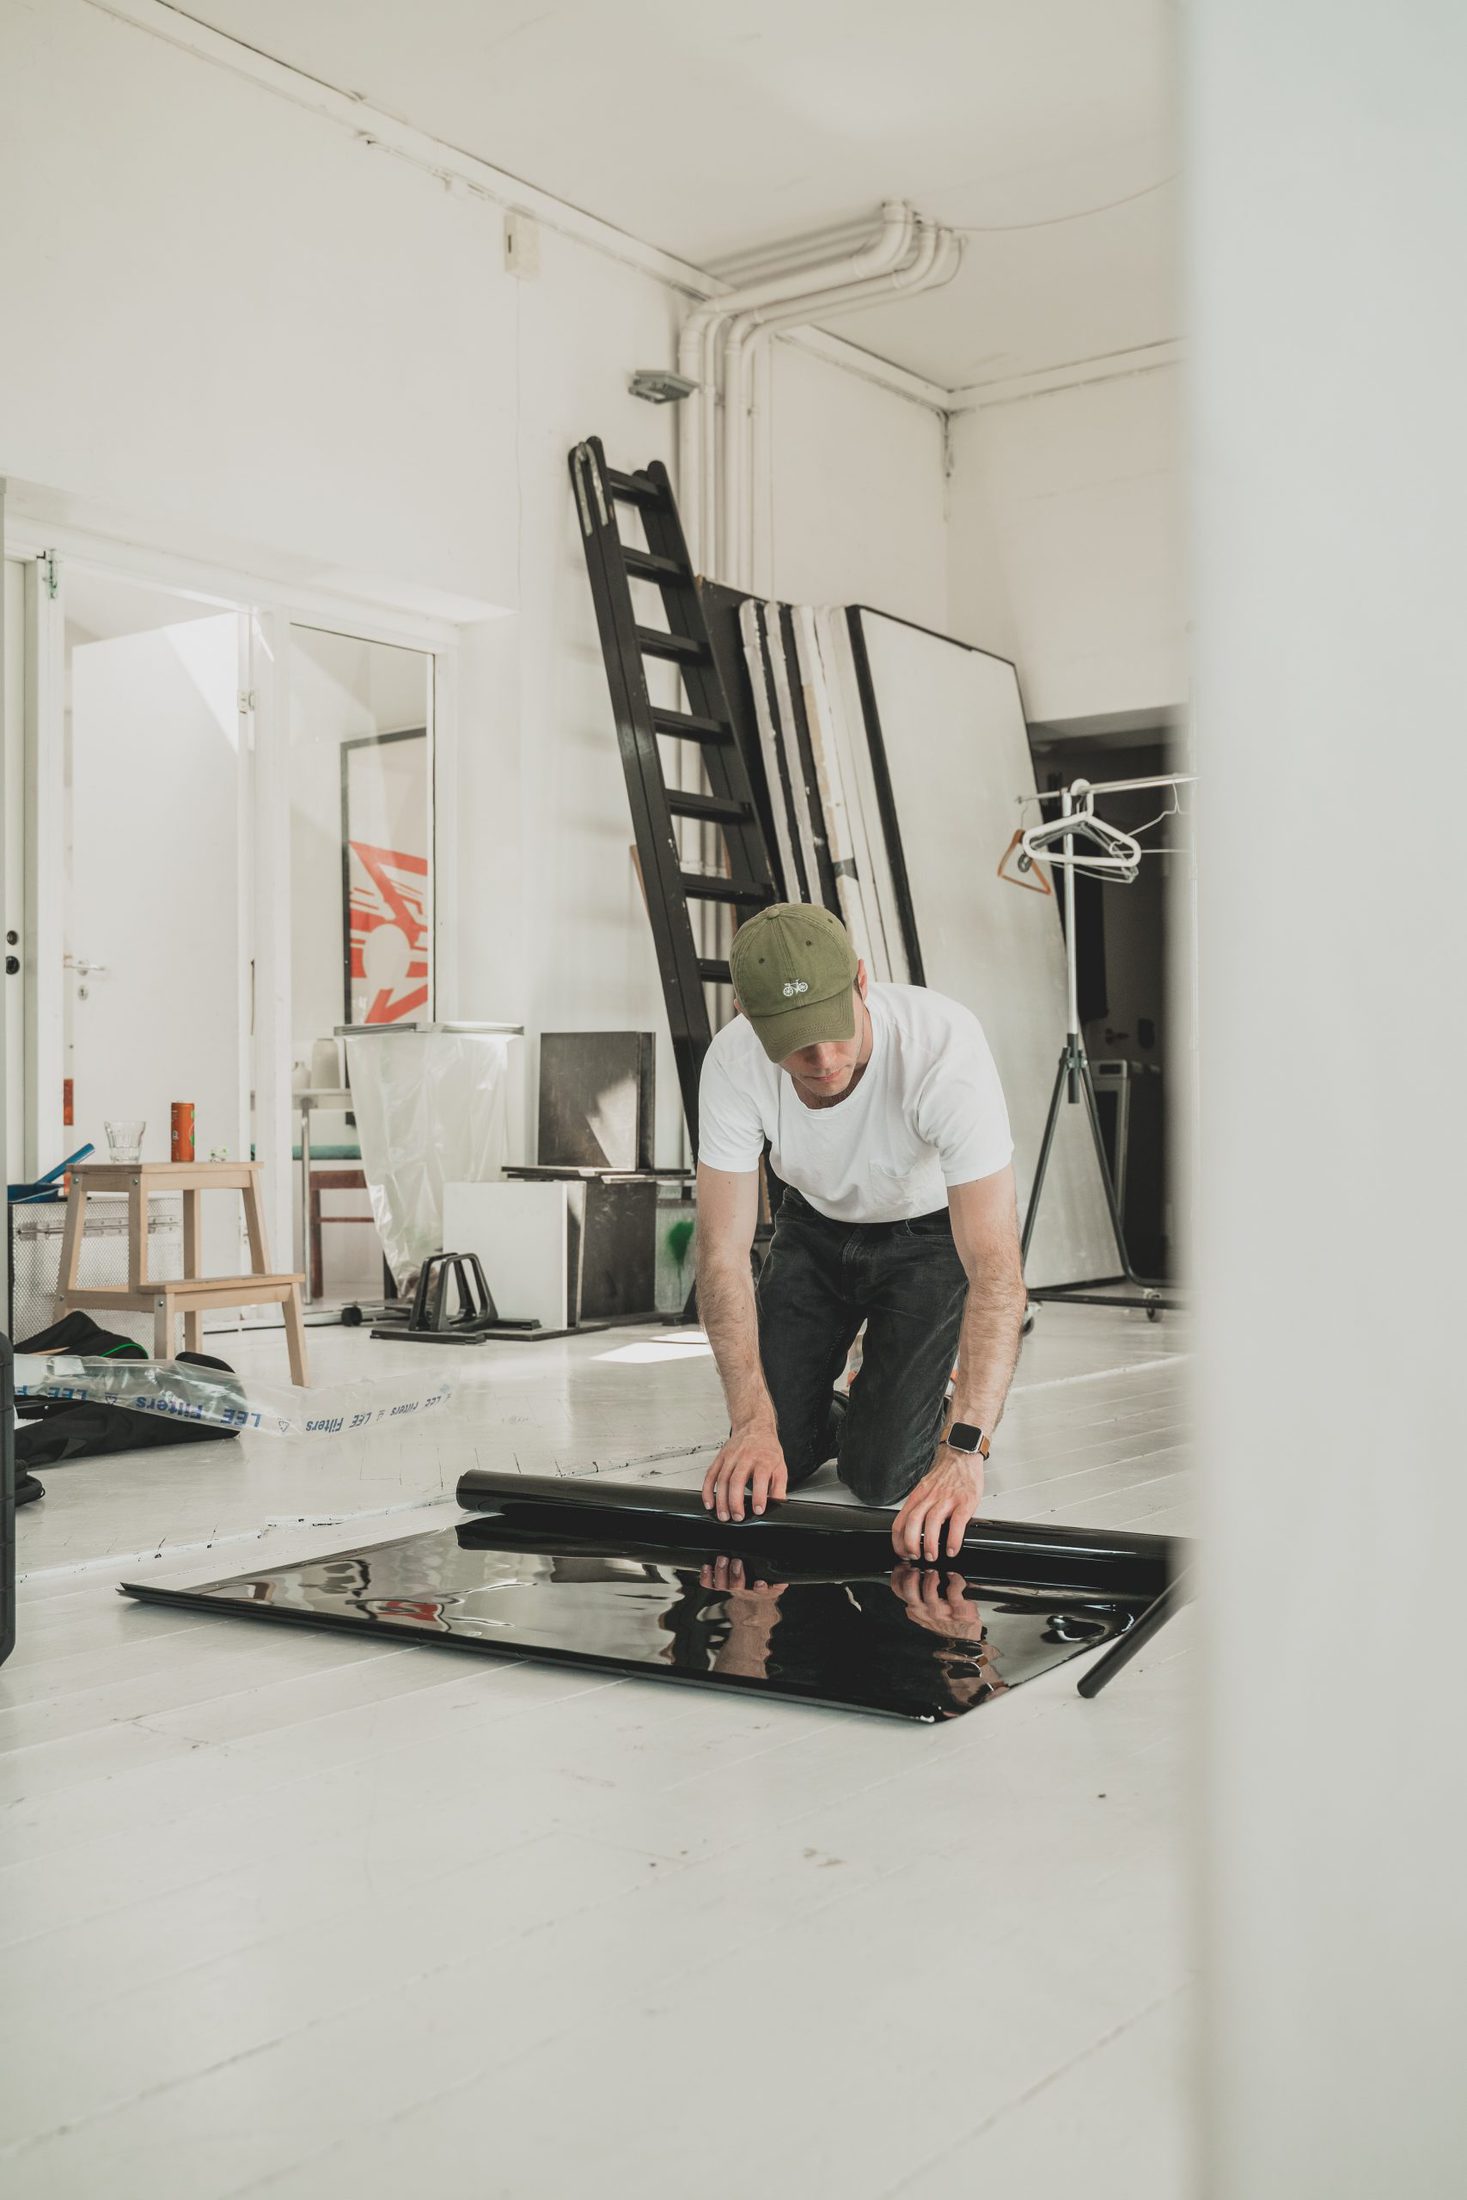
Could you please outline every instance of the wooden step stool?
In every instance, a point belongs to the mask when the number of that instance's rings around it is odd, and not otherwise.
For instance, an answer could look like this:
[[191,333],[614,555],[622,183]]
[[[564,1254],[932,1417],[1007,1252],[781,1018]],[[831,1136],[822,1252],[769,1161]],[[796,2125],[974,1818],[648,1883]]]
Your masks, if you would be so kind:
[[[59,1317],[75,1309],[153,1312],[155,1359],[173,1357],[178,1313],[184,1317],[184,1350],[202,1351],[203,1312],[219,1308],[274,1303],[282,1305],[292,1382],[301,1387],[308,1383],[300,1273],[271,1273],[258,1189],[259,1164],[234,1162],[154,1163],[85,1163],[73,1168],[62,1251],[57,1307]],[[125,1193],[128,1198],[128,1284],[126,1288],[80,1288],[77,1283],[87,1196],[99,1192]],[[242,1196],[252,1266],[249,1275],[206,1278],[197,1273],[200,1254],[200,1200],[205,1190],[238,1191]],[[148,1197],[172,1192],[183,1195],[183,1277],[150,1281],[147,1274]]]

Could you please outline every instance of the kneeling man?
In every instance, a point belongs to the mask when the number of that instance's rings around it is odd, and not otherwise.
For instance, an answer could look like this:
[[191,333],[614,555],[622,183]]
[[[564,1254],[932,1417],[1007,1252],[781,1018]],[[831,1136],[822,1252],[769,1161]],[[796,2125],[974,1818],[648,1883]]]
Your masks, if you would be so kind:
[[[698,1305],[727,1397],[732,1433],[705,1478],[704,1503],[724,1521],[762,1513],[835,1457],[842,1481],[864,1503],[899,1506],[892,1541],[899,1556],[932,1561],[956,1549],[981,1500],[984,1462],[1016,1365],[1025,1307],[1008,1118],[997,1072],[978,1020],[962,1006],[923,987],[871,984],[840,921],[820,907],[776,903],[737,930],[730,957],[739,1014],[712,1042],[701,1072],[698,1182]],[[755,1288],[749,1261],[759,1207],[759,1166],[766,1139],[783,1192],[771,1248]],[[863,1361],[842,1415],[832,1393],[863,1322]]]

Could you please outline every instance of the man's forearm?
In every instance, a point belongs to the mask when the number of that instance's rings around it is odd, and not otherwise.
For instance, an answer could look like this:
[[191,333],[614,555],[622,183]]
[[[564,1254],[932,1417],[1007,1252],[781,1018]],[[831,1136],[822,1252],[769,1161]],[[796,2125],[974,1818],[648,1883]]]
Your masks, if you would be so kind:
[[775,1415],[764,1378],[759,1351],[757,1313],[751,1270],[746,1259],[736,1262],[705,1258],[698,1265],[698,1302],[700,1315],[721,1380],[734,1431],[774,1423]]
[[990,1435],[1000,1422],[1018,1358],[1027,1296],[1021,1273],[971,1277],[961,1330],[953,1400],[953,1419],[978,1425]]

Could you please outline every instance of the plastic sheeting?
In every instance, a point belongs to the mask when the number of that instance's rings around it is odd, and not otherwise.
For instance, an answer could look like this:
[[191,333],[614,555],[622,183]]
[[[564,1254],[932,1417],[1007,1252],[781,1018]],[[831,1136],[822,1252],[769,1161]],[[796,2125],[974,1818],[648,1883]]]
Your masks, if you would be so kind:
[[261,1384],[252,1379],[173,1361],[115,1360],[103,1357],[27,1354],[14,1359],[15,1397],[109,1404],[130,1411],[215,1426],[225,1430],[287,1436],[359,1435],[389,1422],[400,1423],[440,1407],[452,1396],[452,1384],[440,1377],[418,1381],[368,1381],[306,1390]]
[[507,1038],[499,1035],[405,1030],[350,1034],[346,1040],[348,1076],[373,1214],[389,1268],[401,1294],[410,1293],[424,1259],[442,1249],[443,1188],[446,1182],[483,1182],[499,1176],[506,1157]]

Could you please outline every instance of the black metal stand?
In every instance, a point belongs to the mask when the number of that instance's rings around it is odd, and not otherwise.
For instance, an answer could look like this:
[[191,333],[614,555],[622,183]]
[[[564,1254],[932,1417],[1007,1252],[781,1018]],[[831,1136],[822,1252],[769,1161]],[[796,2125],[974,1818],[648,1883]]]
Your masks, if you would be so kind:
[[[1116,1306],[1146,1311],[1151,1320],[1184,1304],[1160,1279],[1141,1278],[1132,1268],[1103,1134],[1095,1089],[1083,1043],[1077,1032],[1069,1032],[1061,1051],[1021,1239],[1022,1258],[1026,1264],[1062,1106],[1085,1102],[1088,1125],[1101,1176],[1113,1240],[1120,1266],[1117,1275],[1078,1283],[1028,1287],[1030,1302],[1056,1301],[1080,1304]],[[1125,1295],[1109,1286],[1129,1286],[1131,1295]]]
[[[477,1255],[446,1252],[430,1256],[422,1266],[406,1324],[374,1327],[370,1334],[375,1338],[443,1344],[479,1344],[499,1335],[539,1339],[568,1332],[543,1330],[538,1322],[507,1319],[500,1317]],[[452,1304],[449,1297],[450,1283],[454,1293]]]

